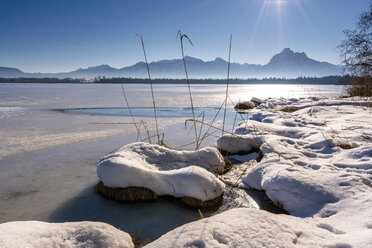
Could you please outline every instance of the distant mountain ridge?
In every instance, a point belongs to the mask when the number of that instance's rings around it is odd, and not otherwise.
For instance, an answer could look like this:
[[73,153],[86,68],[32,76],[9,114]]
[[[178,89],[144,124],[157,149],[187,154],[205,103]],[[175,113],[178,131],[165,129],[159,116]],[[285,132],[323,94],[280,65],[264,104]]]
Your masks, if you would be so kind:
[[[231,63],[230,68],[230,76],[233,78],[243,78],[282,77],[293,78],[302,76],[306,77],[313,76],[319,77],[333,75],[342,75],[342,67],[326,62],[320,62],[310,58],[304,53],[293,52],[290,48],[285,48],[283,51],[273,56],[269,63],[265,65]],[[146,64],[143,62],[139,62],[133,65],[119,69],[104,65],[94,66],[86,68],[80,68],[74,71],[62,73],[26,73],[16,68],[0,67],[0,77],[6,78],[27,77],[41,78],[42,77],[69,78],[92,78],[100,76],[109,77],[124,77],[143,78],[147,77]],[[221,58],[217,58],[212,61],[204,61],[200,59],[187,56],[185,58],[190,78],[222,78],[226,77],[227,71],[227,61]],[[185,78],[183,63],[182,59],[173,59],[171,60],[161,60],[149,63],[149,66],[152,77],[157,78]]]

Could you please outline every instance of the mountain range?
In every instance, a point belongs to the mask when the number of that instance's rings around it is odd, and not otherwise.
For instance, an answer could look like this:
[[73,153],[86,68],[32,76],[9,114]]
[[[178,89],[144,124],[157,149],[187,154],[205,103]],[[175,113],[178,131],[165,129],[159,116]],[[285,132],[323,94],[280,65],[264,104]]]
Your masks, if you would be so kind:
[[[293,78],[302,76],[305,77],[319,77],[333,75],[342,75],[342,66],[336,65],[326,62],[321,62],[310,58],[304,53],[295,52],[286,47],[283,51],[273,56],[267,65],[230,63],[230,78],[259,78],[266,77]],[[21,77],[42,78],[46,77],[61,78],[94,78],[99,76],[104,77],[122,77],[143,78],[147,78],[146,64],[143,62],[139,62],[133,65],[119,69],[111,67],[108,65],[102,65],[85,68],[80,68],[74,71],[59,73],[27,73],[15,68],[4,67],[0,67],[0,77],[5,78],[16,78]],[[200,59],[187,56],[185,58],[188,72],[190,78],[225,78],[227,74],[227,68],[228,62],[220,57],[212,61],[204,61]],[[172,60],[162,60],[149,63],[150,72],[152,77],[157,78],[184,78],[185,74],[182,59],[174,59]]]

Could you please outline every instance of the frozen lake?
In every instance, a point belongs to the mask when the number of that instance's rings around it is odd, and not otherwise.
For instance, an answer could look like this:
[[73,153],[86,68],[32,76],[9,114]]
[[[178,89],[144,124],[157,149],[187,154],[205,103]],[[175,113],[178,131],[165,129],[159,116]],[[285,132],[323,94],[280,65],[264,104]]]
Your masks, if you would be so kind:
[[[183,224],[200,218],[198,212],[187,207],[177,200],[168,198],[163,198],[151,203],[120,204],[103,198],[95,192],[93,187],[98,181],[96,173],[96,162],[104,155],[126,144],[136,141],[137,137],[136,131],[126,110],[121,85],[67,84],[0,84],[0,223],[17,220],[40,220],[57,222],[86,220],[101,221],[114,225],[131,234],[141,233],[140,240],[145,243],[155,239],[170,230]],[[191,117],[188,91],[186,85],[154,85],[156,104],[160,111],[158,121],[160,131],[168,145],[175,148],[193,142],[193,132],[189,132],[191,125],[184,126],[185,120]],[[343,90],[344,86],[328,85],[251,85],[230,85],[229,92],[231,100],[228,105],[227,129],[231,131],[234,118],[233,103],[253,97],[295,97],[318,96],[339,97]],[[154,134],[154,123],[152,115],[152,100],[148,85],[124,85],[125,91],[137,122],[143,120]],[[205,110],[205,120],[210,120],[223,102],[226,89],[224,85],[190,85],[195,107]],[[248,192],[250,199],[255,200],[262,208],[271,208],[263,203],[259,192]],[[210,136],[203,145],[215,145],[215,137]],[[216,125],[221,125],[222,116],[220,112]],[[108,109],[113,112],[107,114]],[[185,148],[192,149],[192,145]],[[147,138],[142,135],[141,139]]]

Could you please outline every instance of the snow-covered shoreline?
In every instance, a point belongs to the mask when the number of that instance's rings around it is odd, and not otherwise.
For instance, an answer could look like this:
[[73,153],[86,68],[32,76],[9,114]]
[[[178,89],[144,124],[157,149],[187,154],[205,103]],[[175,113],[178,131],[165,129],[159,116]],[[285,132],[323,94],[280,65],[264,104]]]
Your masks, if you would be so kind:
[[[191,245],[202,247],[290,247],[298,245],[302,247],[369,247],[372,243],[372,127],[370,120],[372,116],[371,99],[356,98],[339,100],[320,98],[305,98],[303,99],[270,99],[253,110],[252,120],[242,122],[230,139],[228,135],[219,140],[219,144],[226,149],[221,142],[229,142],[233,152],[246,148],[248,153],[251,148],[249,142],[256,143],[259,136],[262,144],[260,148],[264,155],[260,162],[252,164],[239,183],[240,187],[249,187],[265,191],[268,197],[289,212],[293,216],[273,215],[261,210],[240,208],[228,211],[207,219],[187,224],[172,231],[147,246],[150,247],[180,247]],[[295,107],[299,110],[290,113],[277,110],[281,107]],[[241,134],[243,139],[237,139]]]
[[[202,220],[186,224],[171,231],[147,246],[152,247],[182,247],[186,245],[192,245],[200,247],[255,247],[259,246],[274,247],[289,247],[298,245],[309,247],[366,247],[372,243],[372,126],[370,120],[372,116],[371,99],[359,98],[337,99],[315,98],[292,99],[270,99],[253,110],[252,119],[236,128],[234,136],[244,135],[243,142],[254,138],[255,143],[262,142],[261,150],[264,156],[259,162],[250,163],[247,170],[242,171],[243,175],[236,185],[242,188],[252,188],[265,191],[268,197],[289,212],[293,216],[271,214],[266,211],[248,208],[233,209]],[[245,149],[250,146],[238,144],[243,140],[226,138],[226,140]],[[283,112],[278,110],[288,106],[299,110],[292,112]],[[255,156],[239,156],[242,162],[247,162]],[[235,182],[237,180],[225,174],[223,180]]]

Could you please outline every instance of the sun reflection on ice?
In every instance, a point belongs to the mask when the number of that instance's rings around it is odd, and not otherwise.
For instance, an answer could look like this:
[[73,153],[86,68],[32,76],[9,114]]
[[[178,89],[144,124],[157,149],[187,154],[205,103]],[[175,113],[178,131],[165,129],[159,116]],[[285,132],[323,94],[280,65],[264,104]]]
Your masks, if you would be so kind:
[[231,99],[235,102],[248,100],[252,97],[267,98],[289,98],[296,97],[323,96],[330,96],[334,97],[340,95],[340,89],[336,87],[332,86],[317,85],[302,85],[280,84],[270,84],[264,85],[247,85],[241,86],[231,87],[231,91],[230,95]]

